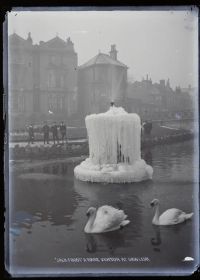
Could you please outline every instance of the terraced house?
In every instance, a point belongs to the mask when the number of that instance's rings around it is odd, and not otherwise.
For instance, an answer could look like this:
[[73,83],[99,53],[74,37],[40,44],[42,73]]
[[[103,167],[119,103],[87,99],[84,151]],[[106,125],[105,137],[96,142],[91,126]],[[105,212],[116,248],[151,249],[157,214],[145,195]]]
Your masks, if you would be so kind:
[[17,34],[13,33],[8,40],[8,85],[10,128],[19,129],[24,128],[26,124],[32,123],[37,124],[47,120],[64,121],[71,119],[76,112],[77,102],[77,67],[78,61],[77,54],[74,49],[74,45],[70,38],[65,41],[57,36],[46,42],[40,41],[39,44],[34,44],[30,32],[26,40]]

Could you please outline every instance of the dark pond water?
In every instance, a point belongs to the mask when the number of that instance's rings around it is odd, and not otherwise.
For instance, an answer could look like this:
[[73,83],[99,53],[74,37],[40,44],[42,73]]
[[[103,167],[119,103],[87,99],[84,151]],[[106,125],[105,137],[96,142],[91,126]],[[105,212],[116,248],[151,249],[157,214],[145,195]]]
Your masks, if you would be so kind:
[[[76,164],[63,162],[45,163],[41,166],[10,173],[10,213],[9,242],[10,252],[9,259],[11,272],[15,274],[67,274],[73,271],[87,273],[88,269],[102,271],[109,273],[112,268],[117,272],[150,273],[148,272],[182,273],[193,270],[198,258],[195,248],[195,242],[197,245],[197,231],[195,226],[198,215],[196,206],[198,184],[195,179],[194,173],[198,171],[198,167],[194,160],[194,143],[189,141],[183,143],[161,146],[143,152],[143,156],[154,168],[153,180],[134,184],[96,184],[80,182],[73,177],[73,169]],[[87,220],[85,213],[90,206],[98,207],[106,204],[123,209],[129,217],[131,223],[122,230],[103,234],[85,234],[83,230]],[[188,212],[195,212],[193,219],[185,223],[174,226],[160,227],[152,225],[153,211],[150,206],[150,201],[154,198],[159,198],[161,205],[161,212],[169,208],[175,207]],[[188,256],[193,257],[195,261],[187,262],[182,260]]]

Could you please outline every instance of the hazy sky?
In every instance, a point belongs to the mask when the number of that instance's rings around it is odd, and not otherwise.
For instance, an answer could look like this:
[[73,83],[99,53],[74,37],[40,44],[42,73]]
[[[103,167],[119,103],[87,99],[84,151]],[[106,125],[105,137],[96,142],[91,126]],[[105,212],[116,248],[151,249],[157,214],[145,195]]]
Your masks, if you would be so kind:
[[45,11],[41,12],[35,11],[26,11],[10,12],[8,15],[8,33],[12,34],[14,31],[25,39],[30,30],[34,44],[51,39],[57,35],[66,41],[69,36],[74,43],[75,50],[78,54],[78,65],[81,65],[100,52],[109,53],[111,44],[115,44],[118,51],[118,59],[129,67],[128,76],[133,80],[140,80],[148,74],[151,78],[153,82],[157,82],[161,79],[165,79],[169,78],[173,88],[176,86],[186,87],[190,84],[193,86],[197,86],[198,75],[197,71],[198,53],[198,18],[197,11],[191,11],[189,8],[181,11],[94,11]]

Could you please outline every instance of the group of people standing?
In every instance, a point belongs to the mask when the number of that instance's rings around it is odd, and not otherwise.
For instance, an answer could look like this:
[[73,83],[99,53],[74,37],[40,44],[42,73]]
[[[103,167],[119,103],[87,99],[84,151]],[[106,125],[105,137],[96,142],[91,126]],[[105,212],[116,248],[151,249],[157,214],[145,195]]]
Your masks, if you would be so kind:
[[[62,121],[60,125],[57,125],[55,121],[51,127],[49,127],[49,126],[46,122],[43,127],[44,139],[44,144],[49,144],[49,139],[50,131],[52,134],[52,138],[55,145],[56,142],[59,143],[59,139],[61,139],[62,142],[64,142],[66,138],[66,126]],[[60,135],[61,137],[61,138],[59,137]]]
[[[55,121],[52,126],[49,126],[47,122],[45,122],[42,128],[44,145],[45,143],[49,144],[50,138],[50,133],[52,134],[52,138],[54,145],[57,141],[58,144],[60,139],[61,140],[63,144],[66,138],[66,125],[62,121],[59,126]],[[34,135],[34,130],[33,125],[30,125],[28,128],[29,137],[28,142],[30,143],[34,143],[35,140]]]

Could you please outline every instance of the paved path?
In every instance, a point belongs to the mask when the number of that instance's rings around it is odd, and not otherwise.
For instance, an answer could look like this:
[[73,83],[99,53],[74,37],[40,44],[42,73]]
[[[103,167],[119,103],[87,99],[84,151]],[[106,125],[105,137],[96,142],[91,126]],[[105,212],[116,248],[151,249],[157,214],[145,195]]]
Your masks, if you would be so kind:
[[[77,139],[75,140],[68,140],[67,143],[71,145],[74,144],[79,144],[86,143],[87,141],[87,139]],[[51,141],[50,140],[49,144],[44,144],[44,142],[42,141],[37,141],[32,144],[29,145],[32,147],[42,145],[47,147],[48,145],[49,147],[53,145],[53,142]],[[26,142],[10,142],[9,145],[10,148],[12,148],[16,145],[20,145],[18,146],[23,147],[27,146],[28,143]],[[62,144],[61,140],[59,143],[60,144]]]

